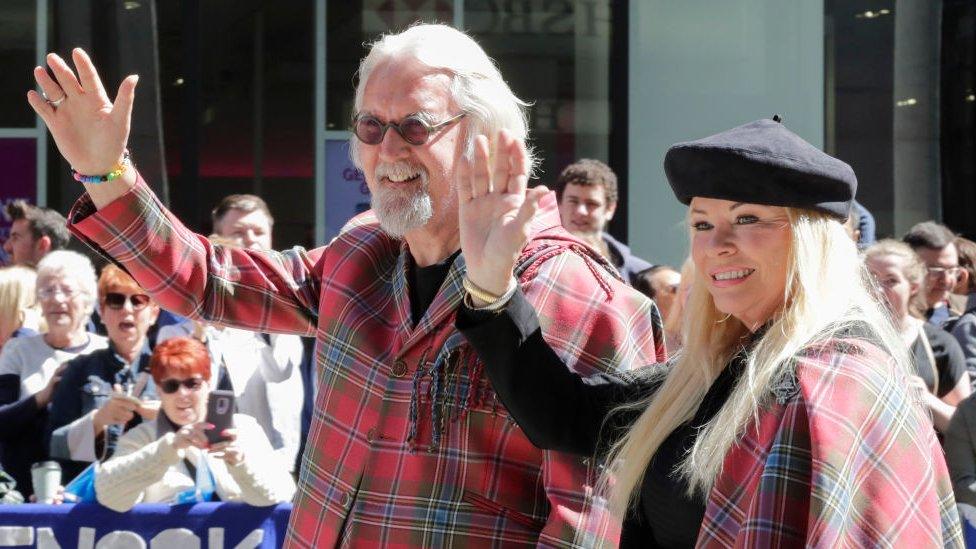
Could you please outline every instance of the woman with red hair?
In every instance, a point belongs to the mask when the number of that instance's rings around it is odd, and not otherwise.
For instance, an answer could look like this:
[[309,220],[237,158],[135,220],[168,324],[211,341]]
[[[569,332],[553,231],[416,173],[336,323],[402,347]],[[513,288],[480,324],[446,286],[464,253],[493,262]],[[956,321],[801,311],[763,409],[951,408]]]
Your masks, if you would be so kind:
[[239,501],[257,506],[265,506],[290,501],[295,491],[295,484],[287,470],[278,466],[266,435],[252,417],[241,414],[233,415],[233,427],[222,431],[223,442],[209,445],[205,432],[211,425],[206,422],[207,401],[210,390],[211,369],[209,353],[203,343],[191,338],[174,338],[158,344],[150,360],[150,371],[162,402],[158,418],[135,427],[120,438],[114,457],[102,464],[96,474],[95,488],[98,501],[113,510],[123,512],[140,502]]

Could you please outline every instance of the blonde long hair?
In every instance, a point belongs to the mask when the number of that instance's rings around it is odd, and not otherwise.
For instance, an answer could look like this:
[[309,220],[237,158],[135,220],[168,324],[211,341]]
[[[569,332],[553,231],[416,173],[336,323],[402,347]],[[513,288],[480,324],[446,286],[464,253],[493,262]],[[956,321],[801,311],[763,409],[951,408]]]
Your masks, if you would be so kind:
[[[718,413],[697,435],[693,448],[676,469],[688,482],[690,495],[696,492],[707,495],[721,470],[724,458],[762,408],[771,401],[772,389],[793,373],[793,357],[811,343],[828,338],[852,324],[867,325],[894,360],[895,367],[907,373],[910,360],[875,292],[855,247],[840,223],[818,212],[787,208],[791,237],[783,309],[774,315],[765,334],[758,340],[746,360],[743,375]],[[662,443],[674,430],[694,416],[707,391],[750,332],[741,322],[717,310],[701,273],[696,273],[683,320],[684,349],[668,370],[662,387],[649,399],[622,406],[619,410],[645,409],[626,434],[610,448],[606,468],[598,484],[599,493],[609,496],[611,509],[621,517],[638,492],[647,466]]]
[[29,328],[39,328],[41,316],[36,300],[36,274],[33,269],[21,266],[0,267],[0,348],[5,343],[12,333],[27,323]]

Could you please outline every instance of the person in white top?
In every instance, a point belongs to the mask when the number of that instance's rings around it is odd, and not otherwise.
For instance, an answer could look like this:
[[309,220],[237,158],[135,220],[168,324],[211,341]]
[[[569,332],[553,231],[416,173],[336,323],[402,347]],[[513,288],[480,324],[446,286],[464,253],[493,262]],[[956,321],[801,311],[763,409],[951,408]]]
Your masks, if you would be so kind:
[[91,262],[84,256],[75,252],[62,250],[48,253],[37,266],[37,297],[49,331],[40,335],[16,338],[7,342],[0,353],[0,437],[3,447],[2,466],[15,480],[26,497],[33,492],[30,479],[30,464],[48,459],[43,435],[47,419],[47,408],[62,372],[62,365],[76,356],[105,348],[108,342],[105,338],[85,331],[85,327],[94,305],[96,293],[96,278]]
[[216,388],[220,380],[222,365],[225,369],[236,398],[239,412],[253,417],[264,431],[276,454],[288,471],[293,471],[299,444],[301,411],[303,402],[302,380],[299,370],[303,350],[300,339],[296,336],[272,334],[268,336],[252,331],[206,325],[188,319],[183,323],[166,326],[160,329],[157,341],[163,342],[176,337],[194,337],[205,342],[210,353],[212,378]]
[[150,361],[150,370],[160,394],[161,408],[156,420],[143,423],[125,433],[119,440],[114,456],[96,467],[95,488],[97,500],[103,505],[119,512],[127,511],[140,502],[167,502],[176,503],[213,500],[238,501],[257,506],[265,506],[290,501],[296,491],[295,483],[287,470],[279,466],[270,444],[253,418],[242,414],[233,415],[234,427],[222,431],[225,441],[210,445],[204,432],[213,426],[206,422],[207,399],[211,389],[209,355],[204,345],[195,338],[173,338],[156,346]]
[[[264,334],[238,329],[199,325],[190,319],[181,324],[162,327],[157,337],[157,342],[178,336],[195,336],[207,343],[214,366],[214,379],[219,381],[219,367],[225,366],[236,396],[240,412],[254,417],[289,470],[294,472],[301,433],[301,414],[304,401],[304,387],[300,368],[304,351],[300,337],[292,335]],[[249,194],[236,194],[224,197],[212,211],[214,235],[210,240],[218,240],[221,244],[259,250],[271,250],[274,220],[265,201],[257,196]]]

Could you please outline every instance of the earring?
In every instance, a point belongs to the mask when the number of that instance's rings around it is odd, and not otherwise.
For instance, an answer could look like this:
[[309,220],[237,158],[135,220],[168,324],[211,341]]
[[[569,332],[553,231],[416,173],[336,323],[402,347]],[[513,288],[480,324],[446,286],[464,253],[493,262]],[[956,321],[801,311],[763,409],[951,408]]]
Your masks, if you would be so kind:
[[723,323],[727,321],[731,316],[731,314],[729,313],[722,319],[715,322],[718,323]]

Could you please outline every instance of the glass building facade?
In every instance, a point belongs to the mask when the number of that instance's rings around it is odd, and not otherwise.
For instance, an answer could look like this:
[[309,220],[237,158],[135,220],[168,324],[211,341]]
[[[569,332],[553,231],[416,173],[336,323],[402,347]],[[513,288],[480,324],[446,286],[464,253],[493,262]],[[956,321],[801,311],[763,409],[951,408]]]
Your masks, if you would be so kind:
[[266,198],[276,218],[275,247],[326,243],[351,215],[369,206],[363,179],[347,159],[355,73],[370,40],[416,21],[441,21],[467,30],[494,58],[517,95],[529,101],[532,143],[542,158],[539,182],[550,183],[565,165],[583,156],[604,160],[619,173],[621,202],[610,230],[652,262],[680,263],[687,247],[683,207],[672,198],[660,164],[669,144],[700,137],[755,119],[780,114],[793,131],[853,165],[860,179],[859,200],[875,215],[879,235],[899,235],[913,223],[933,217],[968,237],[976,236],[976,182],[974,69],[976,0],[723,0],[278,0],[6,0],[0,4],[0,92],[0,158],[5,166],[0,201],[22,197],[66,211],[80,190],[23,98],[32,84],[31,69],[49,49],[67,55],[76,44],[91,51],[111,93],[126,74],[140,73],[130,148],[142,172],[180,218],[200,232],[210,231],[209,210],[225,194],[250,191]]

